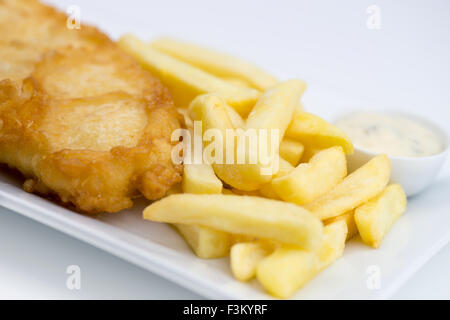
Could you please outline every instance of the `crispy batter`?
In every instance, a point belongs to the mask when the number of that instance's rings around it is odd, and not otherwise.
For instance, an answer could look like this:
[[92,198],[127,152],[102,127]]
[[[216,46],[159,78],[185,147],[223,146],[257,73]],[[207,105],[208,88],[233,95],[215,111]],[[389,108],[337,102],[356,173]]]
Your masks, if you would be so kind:
[[19,169],[27,179],[24,184],[24,190],[43,194],[56,193],[63,202],[73,203],[79,210],[91,213],[104,211],[115,212],[132,206],[132,198],[140,192],[149,199],[161,198],[173,184],[180,181],[181,167],[172,163],[170,135],[179,125],[173,103],[167,91],[160,82],[140,67],[136,61],[116,47],[114,43],[94,28],[82,25],[81,30],[70,30],[66,28],[66,16],[33,0],[0,0],[0,130],[0,162]]
[[0,79],[22,80],[28,76],[33,69],[34,64],[40,60],[42,54],[47,51],[58,47],[71,46],[75,48],[84,47],[92,48],[96,46],[113,43],[107,36],[91,26],[82,25],[81,29],[68,29],[66,26],[67,20],[67,16],[53,8],[42,4],[35,0],[0,0]]

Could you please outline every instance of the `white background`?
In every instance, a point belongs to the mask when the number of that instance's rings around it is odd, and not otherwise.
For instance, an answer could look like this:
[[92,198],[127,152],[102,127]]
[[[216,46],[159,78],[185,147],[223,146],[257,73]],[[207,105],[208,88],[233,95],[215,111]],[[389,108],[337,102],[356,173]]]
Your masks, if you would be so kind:
[[[127,32],[134,33],[146,40],[162,35],[169,35],[196,42],[238,55],[260,65],[281,79],[297,77],[306,80],[309,86],[304,102],[307,109],[324,116],[330,108],[336,112],[350,108],[393,108],[407,110],[431,119],[450,132],[450,1],[243,1],[144,1],[130,0],[98,1],[47,1],[65,10],[71,3],[81,7],[82,21],[94,23],[114,39]],[[202,298],[197,295],[152,274],[72,238],[16,214],[0,208],[0,298]],[[450,246],[447,246],[427,264],[396,294],[394,298],[450,298]],[[82,289],[77,292],[66,289],[66,267],[71,264],[80,265],[82,272]],[[371,30],[366,27],[367,7],[374,4],[381,8],[381,30]]]

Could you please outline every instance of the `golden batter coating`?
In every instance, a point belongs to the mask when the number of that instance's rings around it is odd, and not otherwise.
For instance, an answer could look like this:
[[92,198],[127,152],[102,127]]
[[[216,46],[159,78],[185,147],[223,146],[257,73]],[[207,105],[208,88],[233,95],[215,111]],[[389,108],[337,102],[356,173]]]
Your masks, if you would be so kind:
[[132,198],[141,193],[150,200],[164,196],[167,190],[181,179],[181,166],[172,164],[170,135],[179,125],[176,111],[167,89],[156,79],[140,67],[134,59],[123,52],[107,37],[94,28],[82,26],[81,30],[66,29],[66,16],[33,0],[0,0],[0,127],[0,162],[20,170],[27,179],[24,184],[24,190],[45,194],[57,194],[62,201],[73,203],[78,210],[91,213],[106,211],[115,212],[132,206]]

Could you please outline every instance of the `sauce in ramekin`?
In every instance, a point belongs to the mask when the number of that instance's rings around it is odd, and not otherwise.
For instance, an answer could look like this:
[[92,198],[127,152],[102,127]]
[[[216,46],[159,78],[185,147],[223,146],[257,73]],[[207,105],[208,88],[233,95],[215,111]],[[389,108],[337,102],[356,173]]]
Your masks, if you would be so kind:
[[384,153],[391,156],[410,157],[425,157],[437,154],[444,150],[444,143],[438,133],[424,123],[409,117],[400,115],[383,114],[372,112],[356,112],[336,121],[336,125],[347,133],[356,147],[362,148],[370,152],[377,153]]

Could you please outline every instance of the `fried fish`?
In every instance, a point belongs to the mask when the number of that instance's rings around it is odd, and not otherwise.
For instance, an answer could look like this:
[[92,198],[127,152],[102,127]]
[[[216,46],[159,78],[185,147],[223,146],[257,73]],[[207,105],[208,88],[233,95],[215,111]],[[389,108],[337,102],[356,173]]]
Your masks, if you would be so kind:
[[169,140],[172,132],[179,127],[178,117],[169,93],[161,83],[140,67],[136,61],[118,48],[114,42],[95,28],[82,25],[80,30],[67,28],[65,15],[34,0],[0,0],[0,162],[17,169],[25,176],[24,190],[44,194],[55,194],[64,202],[73,204],[78,210],[89,213],[104,212],[114,212],[133,206],[132,198],[140,194],[151,200],[164,196],[167,190],[181,179],[181,167],[170,160],[173,143]]

